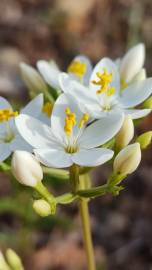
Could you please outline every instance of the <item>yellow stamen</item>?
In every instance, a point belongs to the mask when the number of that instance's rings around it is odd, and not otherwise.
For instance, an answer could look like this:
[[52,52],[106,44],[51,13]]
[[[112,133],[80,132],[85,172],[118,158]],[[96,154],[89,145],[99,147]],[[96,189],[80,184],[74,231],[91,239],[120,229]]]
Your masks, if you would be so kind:
[[109,87],[109,83],[111,82],[112,78],[112,73],[108,73],[106,70],[105,68],[103,73],[97,72],[96,74],[99,79],[98,81],[94,80],[92,82],[93,84],[101,86],[100,87],[96,92],[96,94],[100,94],[105,91],[106,91],[107,96],[112,96],[110,95],[114,94],[115,90],[114,87],[110,88]]
[[79,77],[80,77],[80,79],[83,77],[86,72],[86,64],[81,62],[78,60],[74,60],[69,66],[67,70],[69,73],[72,73]]
[[51,116],[53,107],[52,108],[52,104],[50,102],[46,102],[43,106],[42,111],[44,113],[49,117]]
[[82,118],[81,117],[80,121],[78,125],[79,129],[83,127],[85,123],[89,120],[89,115],[88,114],[84,114]]
[[76,117],[74,113],[72,112],[71,111],[69,107],[68,106],[65,110],[66,115],[64,129],[65,133],[69,136],[71,135],[73,130],[73,126],[77,125],[76,124]]
[[16,111],[14,112],[10,109],[0,109],[0,122],[11,120],[9,119],[18,115],[18,112]]

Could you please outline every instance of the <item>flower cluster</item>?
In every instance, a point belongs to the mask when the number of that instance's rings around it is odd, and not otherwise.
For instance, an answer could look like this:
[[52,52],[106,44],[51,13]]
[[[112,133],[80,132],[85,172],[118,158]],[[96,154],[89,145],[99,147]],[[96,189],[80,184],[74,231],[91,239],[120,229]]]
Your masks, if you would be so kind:
[[[93,67],[90,60],[85,56],[80,55],[75,57],[68,67],[66,72],[62,72],[53,60],[49,61],[39,60],[37,64],[38,71],[24,63],[20,64],[21,74],[24,81],[29,90],[31,97],[34,97],[27,106],[19,111],[14,111],[6,99],[0,96],[0,161],[7,164],[9,163],[8,157],[14,152],[12,160],[12,171],[17,180],[23,184],[34,187],[40,193],[40,199],[34,202],[33,207],[41,216],[55,212],[56,203],[69,203],[81,196],[88,197],[95,197],[109,192],[117,195],[122,188],[120,184],[125,177],[136,169],[140,162],[142,145],[147,145],[151,142],[152,132],[149,131],[147,140],[147,134],[143,134],[138,138],[134,140],[134,120],[146,116],[151,112],[151,108],[144,106],[143,102],[149,98],[152,92],[152,78],[147,78],[145,69],[143,68],[145,57],[145,49],[144,44],[138,44],[127,52],[121,59],[113,60],[106,57],[102,59]],[[113,171],[106,184],[97,188],[89,187],[85,186],[81,188],[80,183],[75,183],[75,177],[78,169],[78,174],[82,175],[95,167],[108,162],[113,163]],[[48,173],[60,177],[64,176],[66,172],[72,183],[72,192],[55,198],[42,184],[43,175],[43,171],[48,167]],[[40,163],[44,165],[42,170]],[[128,145],[132,140],[132,144]]]

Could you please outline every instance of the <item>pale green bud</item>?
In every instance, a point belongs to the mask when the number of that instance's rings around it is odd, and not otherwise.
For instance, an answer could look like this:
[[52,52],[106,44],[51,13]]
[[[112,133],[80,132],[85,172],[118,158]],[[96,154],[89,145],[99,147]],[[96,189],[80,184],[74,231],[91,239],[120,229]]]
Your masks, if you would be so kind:
[[144,102],[142,107],[145,109],[152,109],[152,96],[150,97]]
[[51,208],[49,203],[43,199],[38,199],[40,200],[35,200],[33,204],[33,208],[37,214],[41,216],[41,217],[45,217],[51,214]]
[[130,83],[132,79],[136,76],[143,66],[145,58],[145,45],[141,43],[140,43],[130,49],[125,55],[122,59],[120,65],[120,72],[121,80],[128,84],[129,83]]
[[140,145],[139,143],[135,143],[127,146],[119,152],[114,161],[113,167],[114,171],[114,173],[124,174],[125,175],[133,173],[137,168],[141,160],[141,152]]
[[32,67],[31,66],[24,63],[21,63],[20,66],[21,74],[22,78],[26,85],[28,89],[32,92],[40,92],[47,91],[47,87],[44,81],[37,71]]
[[146,132],[142,134],[138,137],[136,141],[140,144],[141,149],[146,149],[149,145],[151,143],[152,137],[152,131],[147,131],[149,132]]
[[127,145],[129,144],[132,139],[134,135],[134,125],[132,119],[130,115],[127,115],[124,120],[123,124],[120,130],[116,136],[115,138],[116,140],[116,145],[118,149],[122,149],[123,148]]
[[0,270],[11,270],[4,257],[1,251],[0,252]]
[[25,151],[22,151],[16,150],[13,155],[11,164],[12,172],[15,177],[21,184],[29,186],[34,187],[40,182],[42,181],[43,177],[43,172],[39,162],[37,160],[34,155],[30,153]]
[[8,262],[11,267],[11,269],[18,270],[24,270],[20,257],[11,249],[8,249],[6,252],[6,257]]

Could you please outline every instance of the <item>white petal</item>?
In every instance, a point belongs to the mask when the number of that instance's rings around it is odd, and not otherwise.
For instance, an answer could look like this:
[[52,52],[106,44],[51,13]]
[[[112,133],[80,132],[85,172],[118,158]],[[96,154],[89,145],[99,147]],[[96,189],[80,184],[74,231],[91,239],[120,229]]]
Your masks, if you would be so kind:
[[9,143],[0,143],[0,162],[4,161],[6,159],[10,156],[11,152],[9,145]]
[[5,98],[1,97],[0,98],[0,109],[12,109],[12,106],[10,104]]
[[[65,94],[63,94],[59,96],[54,105],[51,118],[51,127],[54,134],[64,143],[66,139],[66,135],[64,129],[66,114],[65,115],[65,110],[67,107],[70,108],[71,112],[75,113],[77,123],[79,123],[80,120],[82,116],[82,114],[79,110],[76,104],[67,98]],[[73,129],[73,135],[76,136],[76,135],[79,131],[79,130],[76,124]]]
[[80,108],[83,113],[86,113],[90,110],[87,108],[91,107],[90,108],[92,107],[92,112],[95,111],[101,111],[101,110],[98,98],[97,98],[96,94],[89,89],[78,82],[75,81],[70,78],[66,73],[62,73],[60,76],[60,80],[59,78],[61,88],[64,93],[65,93],[78,103],[78,104]]
[[47,83],[52,87],[56,89],[59,89],[59,84],[58,77],[60,73],[60,71],[57,67],[57,66],[54,65],[54,62],[50,62],[50,63],[46,61],[42,60],[39,60],[37,63],[37,67],[39,71]]
[[39,161],[46,166],[50,167],[59,168],[65,168],[71,166],[73,163],[71,158],[71,154],[66,153],[64,150],[55,149],[51,148],[53,149],[47,148],[49,149],[38,149],[34,150],[34,152]]
[[147,80],[137,82],[129,86],[123,90],[120,96],[120,101],[122,104],[124,108],[134,107],[134,106],[138,105],[148,98],[151,95],[152,91],[152,78],[145,79]]
[[10,148],[12,151],[21,150],[29,152],[32,152],[33,149],[32,146],[27,143],[20,135],[21,134],[16,134],[15,138],[10,142]]
[[77,75],[69,72],[69,74],[71,74],[73,78],[75,78],[85,85],[88,86],[90,77],[92,72],[92,65],[88,57],[87,57],[83,55],[79,55],[77,56],[72,60],[71,64],[75,61],[79,61],[80,63],[85,64],[86,70],[82,78],[82,81],[79,76],[78,78]]
[[38,117],[41,113],[43,105],[43,94],[40,94],[37,96],[28,103],[21,111],[22,114],[27,114],[33,117]]
[[124,82],[129,83],[133,78],[140,70],[143,66],[145,58],[145,47],[142,43],[135,46],[128,51],[122,59],[120,67],[120,72],[121,78]]
[[130,83],[131,84],[135,82],[141,81],[146,79],[147,75],[146,74],[146,70],[147,69],[143,68],[136,74],[138,75],[134,76]]
[[73,162],[81,166],[97,166],[102,164],[106,162],[111,159],[114,153],[113,151],[108,149],[102,148],[92,148],[94,149],[85,150],[81,150],[78,152],[72,155],[72,158]]
[[84,131],[80,139],[79,138],[79,143],[81,146],[82,147],[87,148],[91,148],[99,146],[105,143],[109,140],[116,135],[116,134],[120,129],[123,123],[124,117],[124,115],[119,113],[115,113],[112,115],[110,115],[106,117],[104,117],[99,120],[98,120],[92,124],[89,125]]
[[97,90],[99,90],[100,86],[96,85],[92,83],[93,80],[97,81],[99,80],[96,74],[98,72],[103,73],[105,68],[108,73],[112,73],[112,80],[110,84],[108,84],[112,87],[115,87],[116,93],[118,93],[120,88],[120,81],[119,74],[117,66],[111,59],[107,58],[103,58],[98,62],[93,70],[90,80],[90,89],[96,93]]
[[22,114],[17,117],[16,117],[15,121],[18,131],[21,135],[29,144],[33,146],[33,148],[46,148],[55,144],[53,135],[50,127],[44,124],[40,121],[32,117],[27,115]]
[[128,109],[127,111],[127,108],[124,112],[126,113],[124,114],[131,115],[132,119],[137,119],[147,116],[151,111],[151,109],[138,109],[140,110],[136,109]]

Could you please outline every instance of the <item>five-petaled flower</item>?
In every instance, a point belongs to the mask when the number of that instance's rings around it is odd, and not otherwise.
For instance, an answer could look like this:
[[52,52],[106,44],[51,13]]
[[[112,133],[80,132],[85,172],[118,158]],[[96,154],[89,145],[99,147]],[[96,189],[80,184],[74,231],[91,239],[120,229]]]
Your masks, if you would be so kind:
[[108,58],[103,58],[94,68],[90,78],[89,87],[86,87],[78,82],[71,79],[69,75],[63,72],[60,76],[60,82],[61,88],[66,95],[71,99],[75,99],[83,113],[88,113],[92,118],[97,119],[110,115],[112,115],[117,112],[124,113],[127,115],[131,115],[132,119],[137,119],[147,115],[152,110],[148,109],[134,109],[134,107],[140,104],[151,95],[152,91],[152,78],[150,78],[140,81],[135,82],[127,87],[122,91],[120,83],[120,77],[117,65],[113,61]]
[[22,114],[16,117],[16,125],[19,132],[28,143],[34,148],[34,152],[40,162],[47,166],[51,167],[62,168],[71,166],[74,163],[83,166],[96,166],[102,164],[111,159],[113,155],[113,151],[108,149],[99,147],[116,135],[122,125],[124,117],[121,113],[117,113],[112,116],[107,116],[94,122],[89,122],[89,115],[81,112],[76,104],[71,100],[67,99],[66,95],[62,94],[57,100],[54,106],[51,118],[51,127],[48,126],[30,116]]

